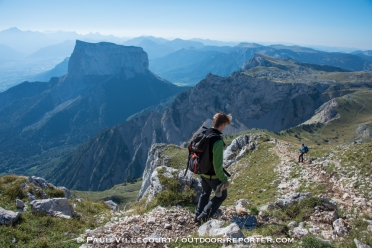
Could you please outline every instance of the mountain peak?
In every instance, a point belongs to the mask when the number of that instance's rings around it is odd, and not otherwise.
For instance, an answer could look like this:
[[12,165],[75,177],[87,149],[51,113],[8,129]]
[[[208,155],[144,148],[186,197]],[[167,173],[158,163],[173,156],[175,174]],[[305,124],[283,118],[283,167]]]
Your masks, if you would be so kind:
[[141,47],[125,46],[107,42],[91,43],[76,40],[76,44],[68,65],[68,75],[72,75],[87,76],[85,75],[102,76],[115,75],[123,71],[127,76],[137,73],[142,73],[148,70],[149,65],[147,53],[143,51]]
[[274,58],[268,56],[263,54],[257,53],[255,54],[254,54],[253,58],[249,59],[243,66],[244,71],[245,70],[248,70],[255,67],[260,66],[269,67],[273,66],[273,62],[269,60],[274,60]]

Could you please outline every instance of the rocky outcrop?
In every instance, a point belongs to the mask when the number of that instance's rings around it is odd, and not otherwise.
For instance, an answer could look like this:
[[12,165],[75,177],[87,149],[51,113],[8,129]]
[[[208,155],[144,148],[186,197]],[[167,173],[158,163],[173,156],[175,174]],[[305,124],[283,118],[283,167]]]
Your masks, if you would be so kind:
[[25,204],[22,200],[16,199],[16,208],[22,210],[25,208]]
[[244,134],[246,135],[241,135],[234,139],[228,147],[224,150],[223,155],[223,163],[225,168],[229,167],[240,160],[248,151],[253,150],[255,149],[258,144],[258,139],[260,135],[254,135],[256,134],[248,135]]
[[282,209],[287,207],[295,203],[299,203],[302,200],[311,197],[312,195],[310,192],[306,193],[301,193],[297,192],[292,194],[287,198],[283,199],[278,199],[278,200],[274,202],[270,202],[265,205],[261,207],[261,210],[267,210]]
[[152,145],[150,150],[148,154],[148,157],[146,162],[146,166],[143,173],[142,178],[142,183],[141,188],[138,194],[137,200],[143,199],[141,198],[145,195],[146,195],[151,183],[151,176],[154,171],[158,166],[165,165],[165,160],[160,160],[163,148],[167,145],[165,144],[157,144],[157,143]]
[[303,123],[304,124],[323,123],[327,123],[340,117],[339,113],[335,110],[338,106],[338,103],[336,99],[333,99],[325,103],[315,111],[315,115],[310,119]]
[[73,208],[69,203],[67,199],[68,198],[52,198],[54,199],[35,200],[30,203],[31,209],[34,212],[40,212],[45,213],[52,216],[65,218],[69,219],[75,215],[76,213]]
[[339,218],[333,222],[333,227],[338,236],[346,236],[351,228],[351,227],[346,221],[341,218]]
[[82,76],[112,76],[117,74],[120,72],[124,72],[127,78],[133,77],[137,73],[143,73],[147,70],[149,65],[148,60],[147,53],[140,47],[127,46],[117,45],[113,43],[104,42],[96,43],[90,43],[77,40],[74,50],[70,58],[68,68],[68,75]]
[[[58,193],[63,193],[65,198],[69,198],[68,199],[72,198],[71,196],[71,192],[66,187],[62,187],[62,186],[57,187],[52,184],[47,182],[44,178],[32,176],[28,176],[28,184],[24,183],[20,186],[24,189],[28,190],[27,193],[28,196],[30,200],[36,200],[37,198],[36,193],[44,199],[46,199],[50,197],[44,192],[47,190],[51,190],[55,191],[56,190],[60,192]],[[32,186],[33,187],[29,190],[28,191],[29,188],[31,184]]]
[[20,212],[15,212],[8,210],[6,210],[0,207],[0,225],[11,225],[17,222],[21,214]]
[[357,239],[354,239],[354,242],[357,248],[372,248],[368,245],[364,244]]
[[360,124],[356,130],[357,136],[355,139],[372,139],[372,124],[368,122],[369,123],[366,123]]
[[170,179],[174,179],[178,181],[181,185],[180,192],[184,191],[186,185],[190,188],[195,190],[198,196],[201,192],[201,188],[200,179],[196,177],[196,175],[189,171],[184,177],[184,170],[180,170],[165,166],[161,166],[156,168],[150,176],[146,178],[146,181],[151,181],[147,188],[141,187],[144,193],[140,195],[138,195],[137,199],[140,200],[147,196],[147,204],[155,196],[160,192],[166,188],[161,183],[159,179],[159,175],[165,176]]
[[107,200],[109,201],[104,201],[107,206],[114,211],[119,211],[119,208],[117,204],[111,200]]

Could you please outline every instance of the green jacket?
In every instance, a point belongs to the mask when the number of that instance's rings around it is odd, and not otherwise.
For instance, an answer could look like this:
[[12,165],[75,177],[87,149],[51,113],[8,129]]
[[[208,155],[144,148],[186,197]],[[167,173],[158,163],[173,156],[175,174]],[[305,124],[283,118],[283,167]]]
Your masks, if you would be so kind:
[[201,175],[206,178],[218,179],[223,183],[227,182],[229,180],[228,179],[223,170],[223,148],[224,144],[222,140],[219,140],[214,143],[212,152],[213,154],[213,162],[214,170],[216,174],[216,175],[209,176],[211,175],[201,174]]

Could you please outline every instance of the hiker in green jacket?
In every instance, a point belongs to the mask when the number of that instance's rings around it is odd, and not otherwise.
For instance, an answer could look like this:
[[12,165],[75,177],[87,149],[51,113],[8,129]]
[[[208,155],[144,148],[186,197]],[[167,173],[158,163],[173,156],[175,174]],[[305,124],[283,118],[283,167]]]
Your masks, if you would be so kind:
[[[206,221],[215,214],[218,209],[221,205],[223,201],[227,198],[227,188],[230,184],[226,175],[223,168],[223,151],[224,143],[222,139],[221,135],[226,126],[230,124],[232,119],[231,114],[227,115],[223,113],[218,113],[214,115],[212,128],[210,128],[206,131],[206,135],[215,134],[209,141],[210,142],[209,147],[211,147],[210,152],[209,150],[212,165],[210,170],[206,174],[202,174],[201,177],[202,192],[199,198],[198,204],[196,208],[196,213],[194,221],[199,224]],[[211,199],[209,199],[213,189],[216,193],[216,195]],[[216,192],[218,186],[222,187],[222,192]]]

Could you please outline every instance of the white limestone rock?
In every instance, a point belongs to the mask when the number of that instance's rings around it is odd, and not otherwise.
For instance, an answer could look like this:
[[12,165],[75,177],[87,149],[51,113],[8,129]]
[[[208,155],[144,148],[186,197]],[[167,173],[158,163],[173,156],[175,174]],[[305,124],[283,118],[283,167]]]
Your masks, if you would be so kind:
[[354,239],[354,242],[357,248],[372,248],[368,245],[364,244],[358,240],[356,239]]
[[22,200],[18,199],[16,199],[16,205],[17,209],[21,209],[25,208],[25,204]]
[[6,210],[0,207],[0,225],[11,225],[15,223],[19,218],[21,214],[20,212],[15,212],[8,210]]
[[233,238],[244,238],[244,236],[239,227],[236,223],[233,223],[228,226],[224,228],[220,227],[226,222],[220,220],[212,219],[205,223],[201,226],[199,227],[198,232],[199,236],[221,236]]
[[51,198],[53,199],[35,200],[30,203],[32,212],[43,212],[52,216],[66,218],[68,219],[74,216],[76,213],[73,208],[69,203],[66,198]]
[[333,222],[333,227],[337,234],[337,235],[342,236],[346,236],[349,232],[350,227],[348,223],[346,222],[341,218],[339,218]]
[[111,200],[107,200],[109,201],[105,201],[105,204],[110,207],[113,211],[117,211],[115,212],[119,211],[119,208],[117,204]]

